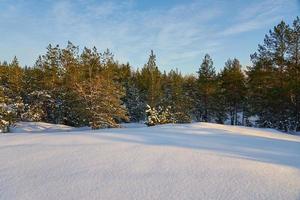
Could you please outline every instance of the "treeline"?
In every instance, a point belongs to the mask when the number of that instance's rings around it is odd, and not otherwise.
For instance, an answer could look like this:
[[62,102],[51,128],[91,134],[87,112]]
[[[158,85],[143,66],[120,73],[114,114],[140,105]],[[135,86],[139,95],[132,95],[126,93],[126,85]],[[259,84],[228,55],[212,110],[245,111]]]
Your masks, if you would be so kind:
[[120,122],[130,122],[145,121],[149,125],[164,123],[187,123],[193,120],[199,121],[274,128],[290,132],[300,130],[300,21],[298,16],[291,26],[282,21],[266,35],[262,44],[258,46],[258,50],[251,57],[253,63],[251,67],[243,68],[238,59],[229,59],[222,70],[216,72],[212,59],[207,53],[203,59],[196,75],[182,75],[177,69],[166,72],[160,71],[156,63],[156,57],[152,51],[146,64],[141,69],[133,70],[129,64],[117,63],[109,49],[100,54],[95,47],[91,49],[85,47],[82,51],[70,41],[65,48],[49,45],[45,54],[39,57],[33,67],[21,67],[15,57],[10,63],[4,62],[0,63],[0,129],[7,132],[10,125],[17,121],[40,121],[64,124],[74,126],[90,126],[94,128],[117,127]]

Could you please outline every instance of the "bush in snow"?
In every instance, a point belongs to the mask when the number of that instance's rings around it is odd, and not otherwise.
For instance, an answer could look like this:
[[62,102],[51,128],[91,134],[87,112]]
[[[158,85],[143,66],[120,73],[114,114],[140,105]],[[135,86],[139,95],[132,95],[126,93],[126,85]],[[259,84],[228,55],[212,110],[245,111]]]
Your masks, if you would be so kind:
[[147,104],[147,108],[146,112],[147,116],[147,121],[144,123],[148,126],[154,126],[158,124],[175,123],[175,121],[171,112],[170,111],[170,107],[164,108],[160,106],[159,105],[158,110],[154,108],[152,108],[148,105]]

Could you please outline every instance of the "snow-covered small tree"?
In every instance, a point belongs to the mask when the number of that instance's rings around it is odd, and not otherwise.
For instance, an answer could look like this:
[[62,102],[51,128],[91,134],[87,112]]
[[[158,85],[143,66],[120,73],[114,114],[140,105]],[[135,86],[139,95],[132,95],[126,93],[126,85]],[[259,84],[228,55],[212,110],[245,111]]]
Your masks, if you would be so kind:
[[17,121],[20,121],[22,118],[22,116],[24,112],[25,106],[23,100],[20,96],[16,96],[11,103],[11,107],[13,111]]
[[148,126],[156,126],[154,125],[160,124],[159,116],[157,110],[155,108],[151,108],[148,104],[146,107],[146,111],[147,119],[145,123]]
[[147,116],[147,120],[146,120],[145,124],[149,126],[154,126],[158,124],[164,124],[171,123],[175,123],[175,119],[174,119],[173,115],[170,110],[170,107],[164,108],[160,106],[159,105],[158,109],[154,108],[151,108],[148,104],[147,106],[146,112]]
[[7,132],[9,131],[10,119],[10,113],[9,113],[7,104],[5,102],[6,98],[2,96],[2,98],[0,95],[0,132]]
[[9,132],[9,122],[3,119],[1,119],[0,122],[0,133],[4,133]]
[[172,112],[171,111],[171,107],[169,106],[165,108],[164,108],[161,106],[159,106],[158,111],[159,114],[158,115],[159,120],[160,124],[175,123],[175,120]]
[[30,121],[37,122],[42,121],[42,120],[45,116],[46,115],[43,109],[42,108],[41,104],[36,104],[30,105],[26,104],[26,106],[25,104],[26,110],[22,116],[22,119],[25,121]]
[[6,96],[4,92],[4,89],[1,85],[0,87],[0,132],[9,132],[9,128],[16,120],[16,115],[15,108],[10,98]]
[[25,105],[25,111],[22,115],[22,120],[27,121],[36,121],[34,122],[40,121],[44,121],[48,122],[48,113],[51,113],[51,111],[54,106],[54,104],[50,95],[45,91],[34,91],[28,95],[28,101]]

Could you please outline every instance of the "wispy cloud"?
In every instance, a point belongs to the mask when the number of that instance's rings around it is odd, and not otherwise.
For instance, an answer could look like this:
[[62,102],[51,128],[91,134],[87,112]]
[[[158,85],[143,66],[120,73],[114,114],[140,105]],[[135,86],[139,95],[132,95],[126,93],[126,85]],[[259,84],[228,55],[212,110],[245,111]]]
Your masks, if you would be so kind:
[[239,9],[236,16],[233,19],[234,23],[228,27],[223,31],[219,34],[226,36],[247,32],[261,28],[269,25],[280,20],[284,15],[287,10],[292,8],[292,5],[295,5],[295,2],[291,1],[281,0],[263,0],[263,1],[251,3],[251,4],[244,8]]
[[[174,6],[167,10],[150,10],[146,11],[132,10],[132,3],[124,3],[120,4],[112,2],[95,5],[86,3],[81,5],[81,14],[74,9],[74,3],[68,1],[54,3],[49,18],[54,19],[53,24],[57,33],[66,38],[72,39],[76,35],[76,42],[89,45],[95,45],[104,48],[110,48],[117,53],[117,57],[123,61],[128,61],[135,62],[137,67],[141,67],[145,61],[148,52],[153,49],[159,52],[161,65],[171,65],[180,59],[194,59],[198,56],[199,57],[206,51],[212,51],[212,46],[217,47],[218,43],[213,36],[214,30],[210,26],[210,22],[223,13],[219,7],[208,7],[196,2],[190,4]],[[203,10],[198,10],[201,5]]]

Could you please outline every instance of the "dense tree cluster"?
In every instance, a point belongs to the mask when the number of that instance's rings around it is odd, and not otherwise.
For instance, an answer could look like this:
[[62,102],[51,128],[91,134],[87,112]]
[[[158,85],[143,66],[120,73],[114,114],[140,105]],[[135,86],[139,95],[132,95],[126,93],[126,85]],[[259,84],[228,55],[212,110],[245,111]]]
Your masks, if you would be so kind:
[[254,65],[247,70],[249,94],[248,92],[249,104],[249,112],[258,116],[258,122],[260,126],[267,127],[276,128],[287,131],[292,131],[299,130],[300,126],[300,20],[298,16],[290,27],[283,21],[276,26],[265,36],[264,43],[258,47],[258,51],[251,56]]
[[165,123],[188,123],[193,120],[198,121],[221,123],[229,123],[233,125],[243,125],[275,128],[286,131],[298,131],[300,127],[300,21],[298,16],[291,26],[283,22],[274,27],[265,37],[263,44],[259,45],[257,52],[250,56],[254,65],[243,69],[238,59],[229,59],[225,64],[224,68],[217,72],[214,67],[212,58],[207,54],[203,59],[196,75],[183,75],[177,70],[171,70],[170,72],[160,71],[156,63],[156,55],[151,51],[148,61],[141,69],[134,70],[128,64],[121,64],[116,61],[109,49],[100,54],[95,47],[91,49],[85,47],[81,52],[78,47],[69,42],[65,48],[49,45],[46,54],[39,56],[34,67],[21,67],[16,57],[10,63],[4,62],[0,63],[0,131],[7,131],[10,125],[17,121],[40,121],[64,124],[74,126],[90,126],[95,129],[109,127],[117,127],[120,122],[130,122],[145,121],[148,126]]

